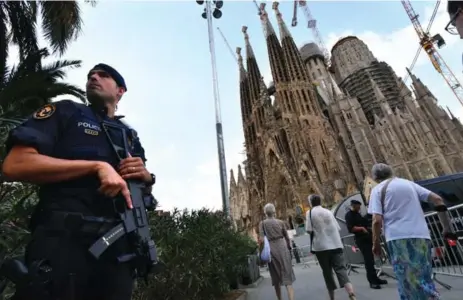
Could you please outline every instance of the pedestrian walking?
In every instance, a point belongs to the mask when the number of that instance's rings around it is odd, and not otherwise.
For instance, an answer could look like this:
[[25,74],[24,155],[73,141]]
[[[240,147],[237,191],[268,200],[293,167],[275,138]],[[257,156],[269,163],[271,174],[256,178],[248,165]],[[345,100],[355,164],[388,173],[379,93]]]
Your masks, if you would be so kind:
[[294,300],[294,290],[292,285],[296,278],[293,269],[291,255],[291,246],[285,223],[275,217],[276,212],[274,204],[269,203],[264,206],[264,211],[266,219],[260,222],[259,227],[260,243],[263,243],[264,237],[265,235],[270,243],[271,256],[271,260],[268,264],[271,280],[275,290],[276,294],[278,300],[282,300],[281,286],[285,286],[287,291],[289,300]]
[[380,163],[374,165],[372,169],[372,177],[379,184],[372,188],[369,205],[369,213],[373,215],[373,252],[377,255],[381,254],[380,235],[383,228],[389,254],[398,283],[398,291],[401,300],[414,299],[418,300],[441,299],[432,278],[431,240],[429,230],[419,201],[432,202],[442,224],[445,237],[451,230],[450,221],[446,206],[440,196],[417,184],[406,179],[394,177],[392,168],[386,164]]
[[333,214],[330,210],[326,209],[321,206],[321,197],[318,195],[309,195],[308,200],[311,208],[306,214],[306,230],[311,236],[311,252],[315,254],[322,271],[326,286],[329,294],[330,300],[334,300],[334,293],[337,287],[333,275],[333,270],[336,275],[340,287],[344,287],[349,296],[350,300],[356,300],[353,286],[347,274],[347,265],[344,258],[343,250],[343,246],[340,235],[340,227]]

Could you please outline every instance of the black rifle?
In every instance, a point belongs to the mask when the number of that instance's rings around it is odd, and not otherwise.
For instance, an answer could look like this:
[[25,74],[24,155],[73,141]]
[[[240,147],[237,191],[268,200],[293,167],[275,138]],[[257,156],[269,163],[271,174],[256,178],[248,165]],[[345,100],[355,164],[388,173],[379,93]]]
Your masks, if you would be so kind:
[[[117,197],[114,202],[115,210],[119,215],[121,222],[97,240],[89,249],[91,254],[98,259],[108,247],[119,239],[124,236],[128,237],[129,244],[132,252],[122,255],[116,259],[120,262],[133,262],[137,277],[141,277],[147,279],[147,275],[162,265],[158,260],[155,243],[151,238],[147,210],[154,210],[156,201],[152,195],[144,195],[145,184],[141,182],[128,179],[127,184],[131,196],[133,208],[128,210],[125,200],[122,196]],[[119,160],[126,158],[130,152],[129,140],[127,134],[127,128],[103,121],[102,120],[101,125]],[[113,142],[110,132],[119,133],[123,141],[123,148]],[[133,144],[137,138],[132,130],[130,138]]]

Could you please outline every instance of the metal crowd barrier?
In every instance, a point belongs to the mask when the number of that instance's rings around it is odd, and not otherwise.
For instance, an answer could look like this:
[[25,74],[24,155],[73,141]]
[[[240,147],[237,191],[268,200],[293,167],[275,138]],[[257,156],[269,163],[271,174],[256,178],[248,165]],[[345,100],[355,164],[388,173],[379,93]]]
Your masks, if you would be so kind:
[[[355,234],[350,234],[345,236],[341,237],[342,242],[344,246],[344,254],[346,261],[348,269],[348,276],[351,272],[358,273],[356,269],[364,267],[364,259],[362,254],[360,250],[357,246],[355,242]],[[386,276],[392,278],[396,278],[385,271],[383,267],[384,265],[389,263],[388,255],[386,245],[383,239],[381,242],[381,254],[379,257],[375,257],[375,265],[377,272],[378,276]]]
[[[310,245],[304,245],[302,246],[296,246],[295,250],[296,250],[299,256],[300,260],[300,264],[302,264],[304,268],[308,268],[312,267],[309,265],[314,264],[318,265],[318,262],[316,256],[311,253],[310,250]],[[294,260],[294,256],[292,252],[292,254]]]
[[[451,289],[451,286],[437,279],[437,274],[455,277],[463,277],[463,237],[459,237],[455,240],[445,239],[442,234],[442,227],[438,217],[437,212],[426,213],[425,218],[429,228],[431,237],[432,251],[433,276],[435,281],[447,289]],[[451,219],[453,230],[460,233],[463,231],[463,203],[449,208],[449,212]]]
[[[463,203],[449,208],[449,212],[451,219],[453,230],[458,233],[458,240],[450,240],[443,237],[442,230],[443,229],[438,217],[437,212],[433,212],[425,214],[425,218],[430,232],[432,248],[433,280],[448,290],[452,287],[438,279],[436,275],[443,275],[455,277],[463,277]],[[349,234],[341,238],[344,245],[344,252],[349,270],[349,275],[352,271],[357,273],[355,269],[364,266],[364,261],[363,256],[355,243],[354,234]],[[384,275],[394,278],[393,276],[385,272],[383,268],[384,265],[391,265],[387,248],[383,235],[381,239],[382,252],[380,257],[376,259],[375,263],[378,271],[378,275]]]

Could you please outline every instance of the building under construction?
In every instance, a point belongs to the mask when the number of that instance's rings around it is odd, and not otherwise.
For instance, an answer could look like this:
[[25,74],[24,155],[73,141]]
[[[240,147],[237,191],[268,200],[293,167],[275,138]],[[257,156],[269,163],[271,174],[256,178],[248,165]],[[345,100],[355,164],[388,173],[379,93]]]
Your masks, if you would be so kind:
[[381,108],[381,104],[375,94],[374,87],[376,85],[385,97],[389,105],[393,109],[404,109],[405,105],[400,96],[400,89],[397,76],[390,66],[385,62],[379,62],[374,56],[365,43],[356,37],[352,36],[348,36],[338,41],[332,48],[331,68],[335,75],[336,81],[341,89],[351,96],[357,98],[364,112],[369,123],[374,125],[374,116],[385,117]]
[[[275,204],[279,218],[287,220],[290,228],[302,217],[307,204],[307,196],[313,192],[322,195],[325,205],[330,206],[356,191],[368,189],[371,182],[369,176],[373,163],[386,162],[393,167],[397,176],[417,180],[463,171],[463,132],[460,122],[437,105],[437,101],[424,84],[411,73],[413,92],[406,88],[387,63],[378,61],[363,42],[354,36],[341,39],[332,49],[331,73],[327,69],[326,60],[315,44],[310,44],[298,49],[278,8],[278,4],[274,4],[280,34],[278,38],[263,5],[260,15],[274,84],[270,89],[265,85],[251,45],[251,38],[244,27],[245,60],[238,48],[240,97],[247,158],[243,166],[239,166],[237,177],[232,171],[230,186],[230,201],[232,214],[239,227],[247,228],[250,234],[255,234],[255,228],[263,216],[263,207],[268,201]],[[274,94],[274,102],[270,97],[269,90]]]

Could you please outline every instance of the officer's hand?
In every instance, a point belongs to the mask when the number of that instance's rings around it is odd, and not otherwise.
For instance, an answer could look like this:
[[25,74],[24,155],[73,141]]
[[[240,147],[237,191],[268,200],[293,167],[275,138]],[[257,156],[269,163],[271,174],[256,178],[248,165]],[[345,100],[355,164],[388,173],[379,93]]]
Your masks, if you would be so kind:
[[152,179],[150,174],[147,169],[146,169],[142,159],[139,157],[133,157],[129,156],[129,157],[122,160],[119,166],[119,173],[123,179],[135,179],[140,180],[144,182],[150,182]]
[[114,197],[121,193],[125,199],[128,207],[131,209],[133,208],[129,189],[126,182],[116,171],[112,166],[106,163],[102,163],[98,169],[97,175],[98,175],[101,185],[98,191],[105,195],[109,197]]

